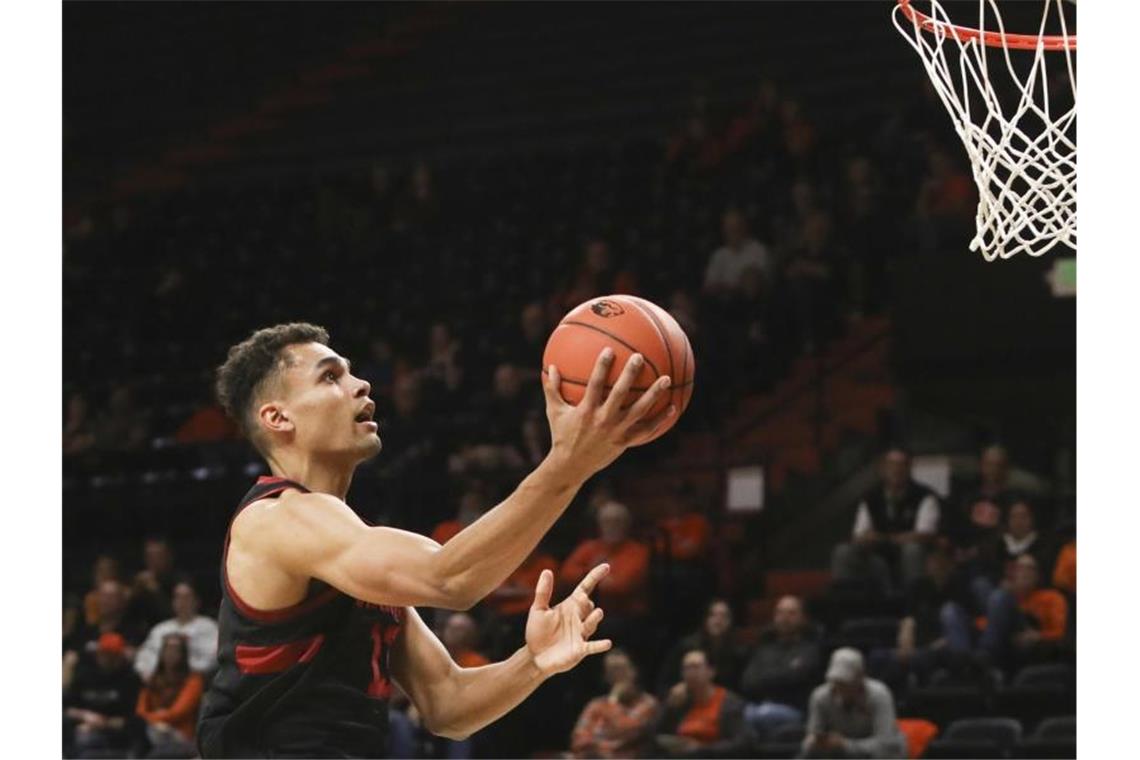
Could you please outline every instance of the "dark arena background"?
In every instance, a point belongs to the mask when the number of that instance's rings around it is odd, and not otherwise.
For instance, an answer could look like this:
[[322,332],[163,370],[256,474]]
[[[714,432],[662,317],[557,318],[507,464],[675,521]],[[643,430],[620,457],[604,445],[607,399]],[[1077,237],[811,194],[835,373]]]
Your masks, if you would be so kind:
[[[531,590],[542,566],[554,569],[563,594],[581,565],[607,555],[615,565],[602,630],[633,661],[641,694],[614,658],[594,657],[546,683],[511,714],[463,742],[431,737],[398,693],[392,700],[391,757],[796,756],[812,739],[809,697],[824,681],[832,651],[849,646],[862,653],[866,677],[886,685],[895,714],[859,745],[866,756],[1075,757],[1076,300],[1064,285],[1071,252],[989,263],[970,250],[976,198],[968,160],[914,53],[890,26],[891,3],[64,3],[64,409],[63,492],[65,708],[84,707],[85,685],[118,667],[118,700],[101,708],[124,718],[125,730],[78,742],[76,720],[63,721],[68,756],[194,757],[190,734],[164,745],[138,695],[155,663],[155,628],[172,617],[189,632],[192,668],[210,669],[210,622],[220,603],[219,557],[233,507],[265,467],[213,400],[213,373],[229,347],[260,327],[293,320],[319,323],[372,388],[384,451],[358,470],[347,500],[366,520],[446,539],[508,495],[550,447],[539,376],[544,343],[563,314],[593,296],[631,292],[667,308],[688,333],[697,363],[693,402],[674,429],[593,477],[517,576],[467,613],[421,610],[458,661],[500,660],[519,647]],[[628,697],[625,735],[602,731]],[[697,704],[709,677],[719,713]]]

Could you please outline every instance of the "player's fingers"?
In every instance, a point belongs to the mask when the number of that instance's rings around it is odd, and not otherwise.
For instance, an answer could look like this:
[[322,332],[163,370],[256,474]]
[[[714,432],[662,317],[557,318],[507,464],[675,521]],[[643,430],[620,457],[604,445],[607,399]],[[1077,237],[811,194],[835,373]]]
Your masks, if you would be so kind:
[[593,636],[604,616],[604,611],[600,608],[596,608],[583,622],[582,630],[584,638],[588,639]]
[[542,571],[539,579],[536,585],[535,597],[532,606],[533,609],[540,610],[548,610],[554,584],[553,573],[548,569]]
[[572,598],[578,610],[579,618],[584,620],[595,608],[595,604],[587,595],[579,590],[576,590]]
[[588,641],[585,643],[586,655],[602,654],[612,648],[613,644],[611,639],[604,639],[603,640],[593,641]]
[[588,408],[594,408],[600,405],[603,399],[605,382],[614,358],[613,349],[607,346],[600,352],[588,381],[582,404]]
[[671,385],[671,378],[667,376],[661,376],[651,384],[648,390],[630,407],[625,416],[623,424],[630,426],[641,420],[656,404],[662,395],[666,393]]
[[551,364],[543,374],[543,390],[548,404],[555,405],[565,405],[566,403],[561,394],[560,387],[560,374],[555,364]]
[[639,353],[634,353],[629,358],[603,405],[604,413],[611,419],[619,418],[618,411],[624,406],[629,390],[644,364],[644,357]]
[[609,573],[610,567],[608,563],[602,563],[593,568],[579,584],[576,591],[580,591],[588,597],[592,593],[598,582]]
[[677,410],[676,405],[670,404],[667,408],[652,417],[640,420],[629,428],[623,440],[623,445],[632,446],[651,439],[668,420],[676,414]]

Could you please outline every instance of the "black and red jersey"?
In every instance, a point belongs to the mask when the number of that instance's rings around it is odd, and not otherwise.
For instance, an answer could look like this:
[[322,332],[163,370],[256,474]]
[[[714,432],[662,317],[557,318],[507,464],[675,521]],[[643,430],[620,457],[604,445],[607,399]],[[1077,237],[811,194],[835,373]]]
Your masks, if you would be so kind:
[[[203,699],[197,739],[202,757],[385,757],[390,686],[389,651],[403,624],[405,610],[361,602],[314,578],[304,599],[291,607],[269,611],[254,609],[240,599],[226,577],[226,551],[222,551],[222,600],[219,612],[218,669]],[[293,489],[308,492],[302,485],[279,477],[261,477],[241,501],[234,516],[251,503]]]

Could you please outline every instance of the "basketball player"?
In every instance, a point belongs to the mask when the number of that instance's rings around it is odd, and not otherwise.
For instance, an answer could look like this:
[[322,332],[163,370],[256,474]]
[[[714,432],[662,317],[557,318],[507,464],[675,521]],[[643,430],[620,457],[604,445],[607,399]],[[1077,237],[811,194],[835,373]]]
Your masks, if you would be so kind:
[[547,457],[508,498],[442,546],[425,537],[392,528],[367,526],[344,502],[355,468],[382,449],[368,383],[352,374],[349,363],[328,347],[328,334],[320,327],[297,322],[261,330],[232,348],[218,374],[218,397],[268,463],[273,475],[260,478],[240,502],[229,529],[223,554],[218,670],[203,700],[198,736],[202,757],[377,757],[386,754],[387,702],[393,680],[406,692],[432,733],[459,739],[491,723],[520,703],[545,679],[611,647],[609,640],[589,641],[603,616],[588,596],[609,570],[604,564],[592,569],[568,598],[551,609],[552,573],[541,574],[526,629],[525,645],[505,661],[470,669],[459,668],[415,611],[417,605],[464,611],[498,586],[528,556],[586,479],[615,460],[626,448],[649,439],[675,408],[646,416],[670,382],[664,376],[627,409],[622,404],[643,359],[631,357],[607,399],[603,387],[614,356],[608,349],[597,360],[582,403],[572,407],[560,396],[558,369],[551,367],[543,384],[553,447]]

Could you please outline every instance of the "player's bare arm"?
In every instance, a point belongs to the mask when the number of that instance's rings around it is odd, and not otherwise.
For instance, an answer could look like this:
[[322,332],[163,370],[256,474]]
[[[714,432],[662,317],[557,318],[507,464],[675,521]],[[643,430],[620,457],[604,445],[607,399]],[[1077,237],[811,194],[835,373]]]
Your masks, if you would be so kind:
[[627,448],[649,439],[675,410],[671,407],[651,417],[646,416],[670,383],[667,377],[660,378],[628,408],[624,403],[643,359],[633,355],[607,397],[603,387],[614,355],[608,350],[599,355],[582,402],[572,407],[559,394],[560,375],[552,366],[543,381],[553,445],[548,456],[508,498],[442,546],[425,537],[397,529],[366,526],[342,500],[329,494],[292,492],[244,510],[232,525],[228,566],[235,589],[249,603],[275,609],[303,599],[309,578],[318,578],[356,598],[377,604],[467,609],[501,584],[526,558],[572,500],[584,481],[616,459]]
[[612,645],[609,640],[589,641],[603,618],[603,611],[595,606],[588,596],[610,568],[604,564],[594,568],[568,597],[555,607],[549,607],[555,579],[548,569],[541,574],[527,623],[525,645],[504,661],[476,668],[461,668],[451,658],[442,644],[412,609],[407,609],[407,622],[395,645],[392,664],[395,679],[408,695],[431,732],[451,739],[463,739],[498,719],[519,704],[549,677],[571,669],[587,656],[607,651]]

